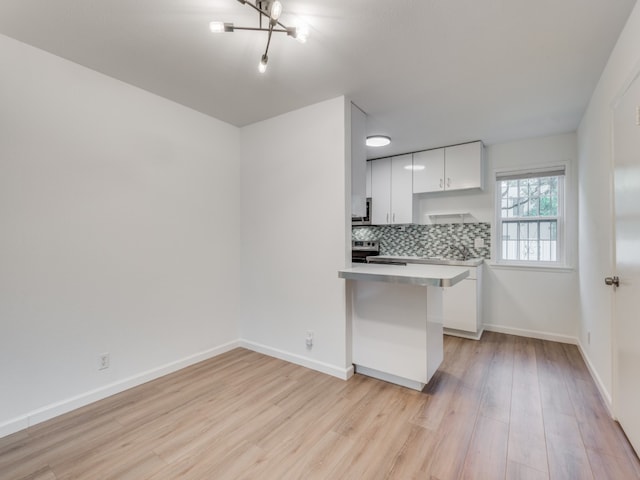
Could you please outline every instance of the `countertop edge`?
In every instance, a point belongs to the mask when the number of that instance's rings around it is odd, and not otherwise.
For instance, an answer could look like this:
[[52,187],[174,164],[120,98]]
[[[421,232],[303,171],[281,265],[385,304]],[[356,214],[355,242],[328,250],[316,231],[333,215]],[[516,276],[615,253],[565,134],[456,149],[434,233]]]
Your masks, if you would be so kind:
[[450,287],[455,285],[469,276],[469,270],[466,270],[451,278],[432,277],[419,275],[395,275],[391,273],[371,272],[357,272],[346,270],[338,270],[338,277],[347,280],[374,281],[422,286]]
[[379,255],[377,256],[367,257],[372,260],[371,263],[377,263],[381,264],[389,262],[403,262],[417,264],[431,265],[448,266],[471,267],[478,267],[487,261],[483,258],[475,258],[467,260],[443,259],[436,259],[424,257],[393,255]]

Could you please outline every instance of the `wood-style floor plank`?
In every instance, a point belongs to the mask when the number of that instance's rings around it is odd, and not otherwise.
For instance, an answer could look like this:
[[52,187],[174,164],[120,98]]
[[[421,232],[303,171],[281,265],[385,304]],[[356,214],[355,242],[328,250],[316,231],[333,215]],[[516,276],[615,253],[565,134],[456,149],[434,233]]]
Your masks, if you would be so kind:
[[464,478],[521,480],[586,479],[640,480],[640,462],[617,424],[612,420],[575,346],[486,332],[480,342],[445,336],[443,364],[423,392],[417,392],[359,375],[344,381],[250,351],[237,349],[4,438],[0,439],[0,480],[134,479],[139,480],[268,479],[411,479],[456,480]]
[[534,470],[545,469],[548,463],[547,456],[545,433],[535,351],[535,340],[518,337],[515,341],[514,364],[514,374],[512,391],[508,459],[518,466],[517,471],[524,471],[520,466],[527,466]]
[[507,453],[509,433],[509,424],[492,418],[480,415],[476,423],[472,440],[466,458],[461,479],[470,480],[474,479],[483,480],[490,478],[504,478],[506,474]]

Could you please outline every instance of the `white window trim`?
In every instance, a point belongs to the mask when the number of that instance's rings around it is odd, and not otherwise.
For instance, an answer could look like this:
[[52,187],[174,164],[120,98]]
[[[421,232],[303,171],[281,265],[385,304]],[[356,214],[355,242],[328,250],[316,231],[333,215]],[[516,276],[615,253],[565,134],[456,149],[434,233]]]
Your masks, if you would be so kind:
[[[493,258],[496,260],[490,263],[496,267],[527,269],[544,269],[548,271],[572,271],[568,261],[566,248],[567,242],[567,198],[566,191],[569,183],[570,165],[564,162],[529,167],[524,167],[516,169],[495,169],[493,178],[495,194],[494,199],[495,220],[493,248]],[[518,175],[534,174],[540,176],[560,169],[564,170],[563,180],[559,185],[559,201],[562,207],[557,216],[558,221],[557,230],[558,240],[556,257],[558,260],[554,262],[542,261],[502,260],[502,228],[501,201],[501,191],[498,187],[498,177],[503,177],[509,175],[520,176]]]

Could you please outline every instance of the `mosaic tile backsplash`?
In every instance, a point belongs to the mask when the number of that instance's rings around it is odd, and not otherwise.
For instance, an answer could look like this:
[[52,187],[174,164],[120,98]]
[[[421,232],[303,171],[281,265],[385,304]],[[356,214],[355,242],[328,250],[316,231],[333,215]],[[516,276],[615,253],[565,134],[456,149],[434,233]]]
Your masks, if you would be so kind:
[[[466,223],[462,224],[441,224],[423,225],[419,224],[396,226],[361,226],[352,228],[352,240],[378,240],[380,245],[380,255],[419,256],[443,256],[449,258],[459,258],[458,252],[450,251],[450,245],[465,246],[471,251],[471,257],[490,258],[491,227],[490,223]],[[484,248],[474,248],[474,240],[479,237],[484,240]]]

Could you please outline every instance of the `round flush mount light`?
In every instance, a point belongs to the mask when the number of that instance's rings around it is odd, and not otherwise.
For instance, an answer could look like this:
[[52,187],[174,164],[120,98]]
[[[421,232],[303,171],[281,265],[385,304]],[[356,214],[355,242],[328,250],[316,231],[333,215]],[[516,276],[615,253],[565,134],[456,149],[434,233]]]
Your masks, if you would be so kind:
[[386,136],[378,135],[373,135],[375,136],[371,136],[367,137],[366,141],[366,145],[369,147],[380,147],[390,145],[391,141],[390,137]]

